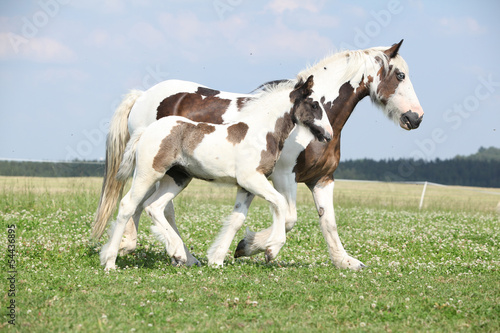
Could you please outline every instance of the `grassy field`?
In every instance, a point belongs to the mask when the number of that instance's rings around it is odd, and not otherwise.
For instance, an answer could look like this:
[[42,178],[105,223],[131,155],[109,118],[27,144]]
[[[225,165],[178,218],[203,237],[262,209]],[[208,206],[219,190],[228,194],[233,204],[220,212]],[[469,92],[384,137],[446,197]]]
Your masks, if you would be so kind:
[[[335,205],[340,235],[348,252],[370,266],[359,273],[336,269],[331,265],[309,191],[301,185],[298,196],[298,222],[276,261],[266,264],[262,256],[235,260],[228,254],[224,269],[206,267],[206,251],[218,232],[221,220],[231,212],[235,191],[232,187],[218,187],[195,181],[176,201],[178,226],[187,245],[202,263],[203,267],[172,267],[161,245],[149,232],[150,221],[143,216],[138,249],[133,254],[117,259],[119,270],[107,273],[100,267],[98,255],[101,244],[88,239],[102,180],[94,178],[57,179],[0,177],[0,219],[2,226],[1,240],[4,253],[0,330],[23,332],[60,332],[253,331],[331,332],[336,331],[448,332],[465,331],[500,332],[500,261],[499,257],[500,223],[495,209],[500,196],[483,192],[500,193],[500,189],[480,189],[428,186],[423,211],[417,210],[423,186],[379,183],[336,182]],[[246,225],[254,230],[266,227],[272,222],[267,203],[259,199],[252,206]],[[15,307],[15,325],[10,324],[10,308]],[[234,251],[237,241],[244,235],[241,230],[230,249]],[[14,252],[9,252],[8,244],[15,244]],[[14,253],[15,262],[8,263]]]

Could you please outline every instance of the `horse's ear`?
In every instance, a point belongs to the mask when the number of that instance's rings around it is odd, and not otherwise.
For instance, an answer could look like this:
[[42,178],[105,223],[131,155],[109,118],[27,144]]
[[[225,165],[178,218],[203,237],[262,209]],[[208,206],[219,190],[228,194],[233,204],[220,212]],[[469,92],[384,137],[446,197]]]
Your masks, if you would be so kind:
[[312,91],[312,88],[314,84],[313,75],[310,75],[306,81],[305,83],[301,78],[300,80],[295,86],[293,91],[290,94],[290,99],[292,103],[296,103],[294,102],[299,98],[305,98],[311,95]]
[[390,59],[394,58],[398,53],[401,46],[403,42],[403,38],[399,43],[394,44],[388,49],[383,52],[390,58],[388,59]]
[[314,84],[314,76],[312,75],[310,75],[304,85],[305,86],[305,90],[304,93],[305,97],[310,95],[312,92],[312,88]]

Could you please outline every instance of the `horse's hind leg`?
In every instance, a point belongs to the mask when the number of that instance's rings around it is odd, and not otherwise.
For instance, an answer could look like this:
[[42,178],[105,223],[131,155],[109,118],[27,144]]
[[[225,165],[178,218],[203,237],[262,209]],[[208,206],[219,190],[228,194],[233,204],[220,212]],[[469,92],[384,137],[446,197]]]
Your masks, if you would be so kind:
[[115,268],[115,263],[123,233],[127,222],[135,212],[137,208],[144,199],[150,189],[156,181],[153,175],[147,175],[143,178],[134,178],[132,186],[130,190],[122,199],[120,203],[118,215],[116,221],[111,229],[111,234],[108,243],[103,246],[100,254],[101,264],[104,265],[106,270],[113,269]]
[[217,238],[208,251],[208,264],[211,265],[222,266],[225,257],[232,241],[236,233],[242,226],[247,216],[249,207],[255,195],[238,186],[235,205],[232,213],[225,222],[223,227]]
[[[173,200],[169,201],[165,209],[164,214],[167,220],[177,234],[181,237],[176,225],[175,220],[175,213],[173,201],[171,201]],[[186,245],[184,245],[184,249],[186,253],[187,259],[186,265],[189,266],[195,265],[197,266],[201,266],[201,265],[197,258],[196,258],[191,254]],[[178,264],[172,256],[172,265],[176,266]]]
[[177,228],[174,228],[167,220],[164,213],[166,207],[169,202],[174,199],[176,195],[182,191],[188,184],[191,180],[191,178],[186,176],[176,181],[169,177],[163,178],[154,194],[144,203],[145,210],[151,217],[153,221],[152,231],[157,237],[159,239],[165,243],[167,254],[172,258],[175,264],[188,264],[186,248],[182,240],[179,235]]
[[[125,229],[119,248],[119,254],[123,256],[128,254],[132,252],[136,249],[137,245],[137,241],[138,229],[141,215],[143,210],[143,205],[142,207],[143,202],[137,207],[137,208],[133,216],[129,220],[126,225]],[[155,189],[153,186],[145,197],[147,198],[154,193]]]

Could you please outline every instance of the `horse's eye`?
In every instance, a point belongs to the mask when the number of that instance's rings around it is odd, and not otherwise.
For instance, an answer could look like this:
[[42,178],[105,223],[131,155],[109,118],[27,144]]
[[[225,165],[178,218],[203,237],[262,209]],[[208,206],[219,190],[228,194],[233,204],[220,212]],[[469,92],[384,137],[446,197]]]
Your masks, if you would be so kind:
[[405,78],[405,74],[403,72],[399,72],[395,75],[397,75],[397,79],[400,81],[403,81]]
[[312,108],[314,109],[318,109],[318,107],[319,107],[317,102],[315,103],[313,103]]

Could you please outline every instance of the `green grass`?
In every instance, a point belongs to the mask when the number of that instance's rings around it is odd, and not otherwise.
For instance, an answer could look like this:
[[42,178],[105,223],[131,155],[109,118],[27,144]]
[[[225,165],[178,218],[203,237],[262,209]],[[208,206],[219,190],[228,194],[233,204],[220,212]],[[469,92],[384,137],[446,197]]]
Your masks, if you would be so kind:
[[[9,298],[7,283],[2,295],[0,329],[15,332],[56,332],[257,331],[327,332],[338,331],[400,332],[429,331],[441,332],[474,331],[489,332],[500,331],[499,221],[494,209],[500,197],[453,187],[445,188],[429,187],[424,211],[417,211],[422,186],[339,182],[336,186],[336,213],[340,235],[348,252],[368,265],[368,269],[358,272],[335,269],[330,262],[310,194],[303,186],[299,188],[298,221],[276,261],[266,264],[262,256],[235,260],[228,254],[224,269],[207,268],[206,252],[218,231],[222,219],[231,211],[235,190],[229,187],[215,187],[196,181],[176,201],[178,225],[184,240],[204,266],[198,268],[172,267],[161,245],[149,232],[149,220],[143,217],[137,252],[117,260],[119,270],[107,273],[100,267],[98,254],[102,244],[90,241],[89,232],[100,189],[100,180],[92,178],[54,179],[1,177],[0,182],[0,201],[1,241],[7,268],[8,225],[16,224],[16,296]],[[246,226],[254,230],[266,227],[272,222],[266,202],[257,199],[252,206]],[[12,298],[16,300],[16,326],[9,325],[6,308]],[[244,232],[240,230],[231,247],[232,252]],[[7,269],[3,269],[2,281],[6,281]]]

